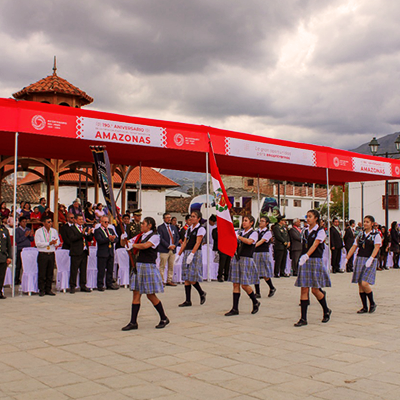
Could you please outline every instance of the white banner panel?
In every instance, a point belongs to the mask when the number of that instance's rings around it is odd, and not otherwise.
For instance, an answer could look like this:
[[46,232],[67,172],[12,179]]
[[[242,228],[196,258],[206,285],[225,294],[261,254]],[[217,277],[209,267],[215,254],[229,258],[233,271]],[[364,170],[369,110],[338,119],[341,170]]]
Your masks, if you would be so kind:
[[391,168],[391,163],[372,160],[364,159],[353,157],[352,161],[353,163],[353,171],[377,175],[381,175],[390,176],[392,175]]
[[225,151],[227,155],[246,158],[277,162],[312,166],[316,166],[316,157],[315,152],[311,150],[294,148],[258,142],[249,141],[241,139],[231,138],[227,137],[225,140]]
[[165,147],[166,143],[166,131],[164,128],[121,122],[83,117],[78,117],[76,123],[76,134],[78,138],[89,140],[95,140],[138,145],[157,147]]

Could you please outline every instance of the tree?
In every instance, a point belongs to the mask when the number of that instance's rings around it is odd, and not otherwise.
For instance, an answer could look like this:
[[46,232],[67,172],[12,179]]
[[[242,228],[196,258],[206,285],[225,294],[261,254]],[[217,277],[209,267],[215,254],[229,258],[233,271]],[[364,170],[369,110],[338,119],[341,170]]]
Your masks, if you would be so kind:
[[197,196],[198,194],[199,196],[199,192],[200,192],[198,188],[196,187],[194,187],[194,195],[193,192],[193,188],[191,187],[190,186],[187,190],[187,194],[188,194],[193,197]]
[[[342,186],[336,186],[332,188],[331,192],[330,215],[331,220],[335,216],[341,219],[343,218],[343,190]],[[349,211],[348,188],[348,183],[345,186],[345,220],[348,220],[349,216]],[[325,203],[318,208],[318,209],[323,219],[327,219],[327,204]]]

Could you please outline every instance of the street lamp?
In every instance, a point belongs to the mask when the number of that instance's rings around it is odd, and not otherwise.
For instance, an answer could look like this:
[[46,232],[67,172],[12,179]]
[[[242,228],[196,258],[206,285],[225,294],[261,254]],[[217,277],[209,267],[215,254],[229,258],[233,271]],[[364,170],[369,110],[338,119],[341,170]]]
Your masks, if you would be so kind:
[[[400,151],[400,133],[394,143],[397,151],[397,153],[392,153],[386,152],[383,154],[377,154],[380,145],[376,137],[373,138],[369,144],[370,149],[371,153],[375,156],[382,156],[388,158],[391,156],[399,155]],[[389,221],[389,209],[388,205],[389,201],[388,195],[389,189],[389,183],[387,179],[385,182],[385,221],[386,227],[388,227]]]

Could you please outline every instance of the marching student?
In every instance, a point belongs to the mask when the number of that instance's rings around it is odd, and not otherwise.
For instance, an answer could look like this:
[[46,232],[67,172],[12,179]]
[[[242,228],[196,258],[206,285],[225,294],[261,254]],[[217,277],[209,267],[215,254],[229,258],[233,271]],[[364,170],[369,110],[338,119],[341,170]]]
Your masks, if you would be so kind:
[[157,247],[160,242],[160,238],[157,232],[156,224],[154,219],[150,217],[146,217],[141,224],[141,234],[137,241],[136,237],[129,240],[126,247],[128,251],[135,249],[139,250],[139,254],[136,259],[136,272],[132,270],[131,277],[130,287],[133,292],[133,296],[131,312],[131,321],[121,330],[126,331],[138,329],[137,318],[141,303],[141,295],[146,294],[148,299],[153,305],[159,314],[160,318],[160,323],[154,328],[161,329],[167,326],[170,322],[164,311],[162,303],[155,294],[164,292],[162,278],[159,270],[156,265],[157,253]]
[[204,236],[206,235],[206,231],[204,227],[200,226],[202,215],[200,211],[193,210],[188,221],[192,225],[187,229],[184,240],[178,255],[175,260],[176,263],[183,252],[182,269],[182,279],[184,282],[186,299],[183,303],[179,304],[179,307],[185,307],[192,306],[191,297],[191,287],[192,285],[198,292],[200,296],[200,305],[204,304],[206,300],[206,292],[202,290],[199,282],[202,282],[203,268],[201,244]]
[[246,292],[253,302],[253,308],[251,312],[253,314],[257,313],[261,304],[257,299],[250,285],[255,284],[259,282],[259,274],[253,259],[253,255],[256,244],[258,240],[258,234],[253,228],[255,221],[254,216],[247,216],[243,218],[242,229],[237,232],[238,246],[235,254],[231,261],[231,265],[228,280],[233,283],[233,306],[231,310],[224,315],[227,316],[239,315],[239,309],[240,287]]
[[303,248],[303,254],[300,258],[298,276],[294,286],[301,287],[301,295],[300,299],[301,311],[301,318],[294,326],[299,327],[307,325],[307,308],[310,303],[309,296],[309,288],[317,299],[323,309],[323,317],[322,322],[327,323],[330,319],[332,311],[328,308],[326,300],[326,293],[321,289],[324,287],[330,287],[331,283],[328,270],[323,266],[323,255],[324,247],[323,243],[326,237],[326,233],[320,225],[320,216],[317,210],[309,210],[307,213],[307,221],[308,227],[303,230],[302,238]]
[[[353,271],[352,283],[358,283],[359,289],[359,293],[363,306],[357,313],[361,314],[367,312],[372,313],[376,310],[377,306],[373,298],[373,293],[370,285],[374,285],[375,282],[376,270],[378,263],[377,257],[382,241],[381,237],[378,231],[373,229],[373,224],[375,221],[373,216],[368,215],[364,217],[364,232],[360,233],[356,239],[346,258],[346,264],[358,247],[358,251]],[[370,307],[368,311],[367,298],[369,299]]]
[[[259,277],[264,279],[268,285],[270,289],[268,296],[271,297],[275,294],[276,290],[272,282],[272,277],[274,273],[272,265],[269,258],[269,248],[272,238],[272,234],[269,228],[270,219],[264,216],[260,218],[257,244],[256,242],[253,256],[255,264],[257,268]],[[256,282],[255,286],[256,294],[256,298],[261,298],[260,289],[260,284]]]

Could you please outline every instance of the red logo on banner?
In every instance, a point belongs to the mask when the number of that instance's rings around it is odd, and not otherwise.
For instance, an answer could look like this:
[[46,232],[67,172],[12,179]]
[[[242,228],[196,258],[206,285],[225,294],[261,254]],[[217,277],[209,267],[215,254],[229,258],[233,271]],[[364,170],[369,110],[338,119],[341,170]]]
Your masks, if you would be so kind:
[[338,157],[334,157],[333,162],[335,166],[335,167],[339,167],[340,163],[340,161]]
[[394,168],[395,172],[395,174],[398,175],[400,175],[400,167],[399,166],[395,166],[395,170]]
[[184,143],[184,136],[182,134],[178,133],[174,135],[174,141],[177,146],[181,147]]
[[46,124],[46,120],[40,115],[36,115],[32,118],[31,122],[34,129],[35,128],[37,130],[41,130],[45,128]]

